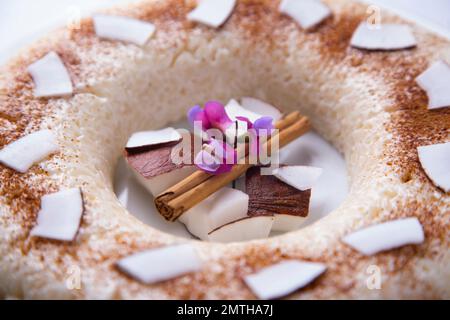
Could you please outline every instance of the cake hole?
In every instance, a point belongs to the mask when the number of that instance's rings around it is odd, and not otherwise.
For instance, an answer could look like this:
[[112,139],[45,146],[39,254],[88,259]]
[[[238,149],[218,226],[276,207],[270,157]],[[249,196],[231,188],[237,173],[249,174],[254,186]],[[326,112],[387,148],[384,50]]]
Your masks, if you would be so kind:
[[[316,132],[311,131],[282,149],[280,153],[280,163],[290,165],[302,165],[319,167],[323,169],[323,173],[312,190],[311,194],[309,215],[305,220],[300,229],[313,223],[324,217],[339,206],[347,196],[348,190],[347,173],[344,158],[336,149]],[[114,180],[114,191],[121,204],[133,215],[145,224],[162,231],[179,237],[195,239],[181,222],[168,222],[158,213],[153,202],[155,198],[141,185],[127,165],[125,159],[121,157],[116,168]],[[185,121],[168,125],[176,128],[189,128]],[[280,235],[280,232],[271,232],[270,236]]]

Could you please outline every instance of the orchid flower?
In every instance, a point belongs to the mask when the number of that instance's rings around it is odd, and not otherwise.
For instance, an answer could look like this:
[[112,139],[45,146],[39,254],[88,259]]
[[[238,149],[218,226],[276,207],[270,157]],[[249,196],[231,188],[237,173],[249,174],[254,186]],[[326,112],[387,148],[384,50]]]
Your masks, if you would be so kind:
[[[224,173],[230,171],[233,164],[237,163],[237,157],[236,150],[225,142],[210,138],[209,142],[205,145],[205,149],[200,151],[196,156],[195,163],[198,168],[209,173],[216,174]],[[201,124],[201,130],[206,131],[213,128],[218,129],[222,132],[225,133],[229,127],[235,123],[228,116],[224,107],[220,102],[210,101],[205,104],[204,109],[197,105],[191,108],[188,112],[188,119],[193,128]],[[273,118],[264,116],[252,123],[247,117],[236,117],[236,120],[247,122],[247,126],[250,135],[255,136],[250,140],[252,141],[250,149],[253,154],[258,154],[259,150],[259,136],[263,129],[269,134],[273,128]]]
[[215,139],[211,139],[197,155],[195,159],[195,165],[200,169],[206,172],[213,174],[219,174],[229,172],[234,164],[237,162],[237,154],[235,149],[234,149],[226,143],[219,141]]

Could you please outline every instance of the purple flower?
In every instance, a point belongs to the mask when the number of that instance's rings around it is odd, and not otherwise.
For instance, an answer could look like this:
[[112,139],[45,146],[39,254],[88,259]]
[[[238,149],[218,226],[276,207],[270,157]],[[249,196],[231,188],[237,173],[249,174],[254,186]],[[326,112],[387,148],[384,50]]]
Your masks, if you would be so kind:
[[202,130],[206,130],[211,128],[215,128],[220,129],[223,133],[233,122],[228,116],[225,111],[224,106],[219,102],[211,101],[206,103],[203,109],[197,105],[191,108],[188,112],[188,119],[193,128],[195,125],[194,123],[198,121],[202,123]]
[[205,145],[203,149],[197,155],[195,159],[195,165],[200,169],[206,172],[213,174],[219,174],[229,172],[234,164],[237,162],[237,155],[235,150],[227,144],[221,141],[211,139],[209,143]]

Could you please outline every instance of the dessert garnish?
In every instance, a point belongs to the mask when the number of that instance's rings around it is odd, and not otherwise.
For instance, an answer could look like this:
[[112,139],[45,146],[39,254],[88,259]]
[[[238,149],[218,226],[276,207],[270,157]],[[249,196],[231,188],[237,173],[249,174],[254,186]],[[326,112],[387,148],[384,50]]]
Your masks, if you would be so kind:
[[[271,117],[275,122],[282,118],[282,113],[276,108],[268,103],[255,98],[249,97],[244,97],[240,99],[240,104],[244,110],[246,110],[258,115],[258,114],[262,114]],[[252,121],[257,120],[246,116]],[[227,109],[227,105],[225,108]],[[228,114],[228,109],[227,112]]]
[[65,241],[72,241],[74,240],[80,225],[81,218],[84,210],[82,194],[80,188],[73,188],[42,196],[41,201],[41,208],[38,213],[37,224],[31,231],[30,235],[56,240]]
[[247,217],[230,222],[211,231],[208,235],[208,240],[211,241],[225,243],[239,241],[243,241],[266,238],[269,236],[273,224],[274,218],[271,216],[256,216],[254,217]]
[[170,279],[201,270],[202,266],[202,262],[194,247],[188,244],[183,244],[148,250],[136,253],[121,259],[116,264],[119,270],[145,284],[151,284]]
[[346,236],[342,240],[343,242],[365,255],[369,256],[377,253],[410,244],[419,244],[424,242],[424,234],[422,226],[417,218],[405,218],[378,224],[361,229]]
[[399,50],[416,47],[417,42],[409,26],[397,24],[380,24],[374,25],[366,22],[362,22],[355,31],[350,41],[351,46],[361,49],[372,50]]
[[58,54],[52,51],[29,66],[28,66],[27,70],[32,77],[35,85],[34,92],[34,96],[39,98],[42,97],[58,97],[70,95],[73,93],[73,88],[70,76],[64,64],[58,55]]
[[127,143],[125,148],[128,152],[143,151],[150,149],[159,145],[174,143],[179,142],[183,139],[181,135],[176,129],[169,127],[160,130],[148,131],[137,132],[132,135],[129,139]]
[[228,18],[231,14],[236,4],[236,0],[202,0],[195,9],[188,13],[187,17],[189,21],[194,21],[206,25],[210,27],[217,28],[221,26]]
[[121,41],[127,42],[142,46],[148,41],[155,31],[155,26],[151,23],[127,17],[97,14],[93,17],[93,21],[96,34],[99,38]]
[[[171,130],[166,130],[169,134],[165,139],[166,143],[161,143],[154,145],[145,145],[131,149],[131,152],[126,148],[124,156],[129,166],[141,184],[145,186],[154,196],[187,177],[196,171],[196,167],[187,161],[178,163],[173,162],[173,153],[182,153],[183,151],[180,145],[186,139],[192,139],[192,135],[179,135],[183,138],[177,141],[179,133]],[[158,137],[162,130],[158,130],[156,136]],[[129,141],[127,145],[135,145]],[[160,139],[156,140],[160,142],[164,140]],[[152,138],[151,142],[157,141]],[[143,143],[137,143],[140,145]]]
[[264,268],[256,273],[244,277],[244,280],[255,295],[260,299],[273,299],[282,297],[306,286],[319,276],[326,270],[326,266],[322,263],[318,263],[295,260],[286,260]]
[[282,181],[298,189],[299,190],[304,191],[312,188],[315,183],[322,173],[323,170],[320,168],[309,166],[284,166],[277,168],[272,171],[275,176]]
[[245,193],[249,194],[248,216],[273,216],[274,222],[271,231],[281,231],[285,232],[297,229],[305,220],[309,211],[309,205],[311,193],[311,189],[301,191],[285,183],[272,175],[261,175],[261,167],[253,167],[246,171],[245,180]]
[[[175,221],[182,214],[221,188],[232,182],[240,176],[249,168],[253,165],[248,160],[247,156],[242,163],[238,160],[238,164],[234,165],[229,172],[223,174],[215,175],[202,171],[198,171],[170,188],[155,198],[155,205],[161,215],[170,221]],[[309,130],[309,122],[307,118],[300,116],[298,112],[290,115],[276,123],[275,127],[280,131],[269,137],[268,141],[263,146],[270,156],[271,143],[274,139],[278,139],[280,148],[294,140]]]
[[24,173],[34,164],[40,162],[50,155],[58,151],[59,149],[56,138],[51,130],[41,130],[27,135],[9,144],[0,150],[0,163],[19,172]]
[[419,146],[417,149],[420,162],[426,174],[435,185],[441,188],[446,192],[450,192],[450,142],[437,144],[424,146]]
[[179,221],[186,225],[186,227],[191,234],[203,240],[209,240],[209,233],[218,228],[231,222],[247,217],[249,197],[246,193],[229,187],[225,187],[214,193],[180,216]]
[[317,25],[325,19],[331,15],[331,10],[324,4],[319,0],[282,0],[279,7],[279,11],[289,16],[293,19],[304,29],[308,29],[313,27]]
[[450,66],[446,63],[442,61],[437,61],[428,68],[416,78],[416,81],[422,89],[426,91],[428,98],[428,109],[435,109],[450,106]]

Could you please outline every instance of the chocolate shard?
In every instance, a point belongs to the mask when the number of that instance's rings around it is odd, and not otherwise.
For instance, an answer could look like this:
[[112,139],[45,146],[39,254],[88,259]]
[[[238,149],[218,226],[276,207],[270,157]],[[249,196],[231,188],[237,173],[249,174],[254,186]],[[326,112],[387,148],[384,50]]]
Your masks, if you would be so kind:
[[252,167],[247,171],[245,184],[246,192],[249,196],[249,205],[248,216],[273,215],[281,214],[301,217],[305,217],[308,215],[311,190],[301,191],[283,182],[272,175],[260,175],[260,167]]

